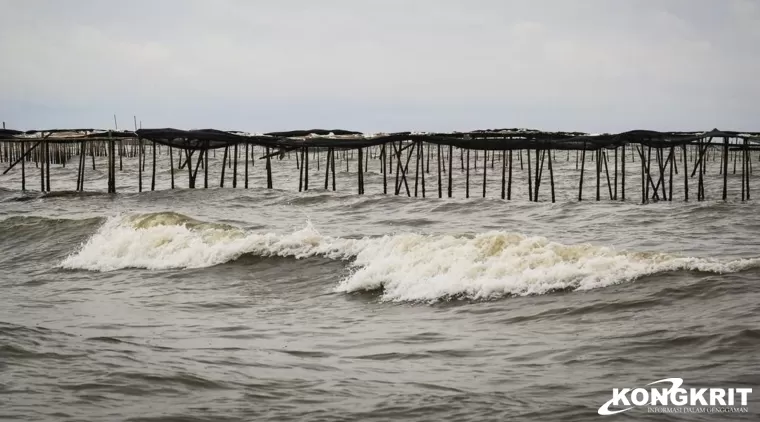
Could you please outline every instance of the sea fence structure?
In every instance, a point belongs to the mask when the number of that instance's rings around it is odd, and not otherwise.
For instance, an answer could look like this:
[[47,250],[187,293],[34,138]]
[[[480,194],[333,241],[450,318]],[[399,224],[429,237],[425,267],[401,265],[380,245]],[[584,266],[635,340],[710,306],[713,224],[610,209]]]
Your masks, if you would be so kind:
[[[590,134],[578,132],[551,132],[523,129],[499,129],[446,133],[423,133],[411,132],[372,134],[343,130],[302,130],[261,134],[215,130],[181,130],[168,128],[127,131],[84,129],[61,129],[22,131],[0,129],[0,162],[8,163],[2,174],[20,174],[20,190],[51,191],[50,174],[56,167],[77,166],[76,191],[84,191],[89,166],[95,169],[95,157],[104,158],[107,169],[107,192],[116,193],[116,181],[125,167],[125,160],[137,161],[137,184],[139,192],[156,189],[157,156],[163,156],[162,165],[168,163],[172,190],[175,186],[175,172],[187,172],[188,188],[207,188],[215,183],[209,177],[209,155],[218,151],[222,157],[219,187],[232,173],[232,188],[249,188],[249,176],[257,162],[263,162],[267,189],[274,189],[273,166],[284,166],[298,173],[299,191],[314,190],[315,164],[320,188],[336,191],[335,172],[355,173],[356,193],[365,194],[365,174],[372,169],[378,180],[382,173],[382,194],[444,198],[463,195],[454,191],[453,172],[465,180],[464,196],[470,198],[471,168],[482,167],[482,197],[487,195],[487,175],[500,175],[500,198],[512,200],[517,178],[527,185],[528,201],[539,201],[539,191],[548,177],[550,195],[545,193],[543,198],[555,201],[555,175],[559,152],[563,166],[575,164],[573,185],[580,202],[590,189],[595,200],[626,200],[626,185],[635,184],[642,203],[673,200],[674,183],[679,186],[677,199],[688,201],[696,183],[696,201],[706,200],[707,163],[718,164],[717,174],[722,180],[722,200],[728,200],[730,163],[733,175],[740,174],[741,201],[749,200],[752,171],[752,153],[760,150],[760,133],[713,130],[705,132],[664,132],[637,130],[614,134]],[[627,166],[633,165],[637,175],[633,177]]]

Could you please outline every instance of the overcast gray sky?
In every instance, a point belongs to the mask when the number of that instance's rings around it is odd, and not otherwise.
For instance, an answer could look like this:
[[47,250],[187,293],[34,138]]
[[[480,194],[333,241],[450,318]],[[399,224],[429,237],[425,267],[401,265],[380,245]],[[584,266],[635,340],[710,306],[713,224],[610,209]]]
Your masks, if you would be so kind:
[[12,128],[91,127],[110,128],[116,112],[121,127],[130,127],[133,114],[147,127],[212,128],[257,131],[322,127],[377,131],[418,130],[439,131],[502,127],[524,127],[592,131],[620,131],[638,128],[684,130],[723,129],[760,130],[760,0],[229,0],[68,0],[0,0],[0,118]]

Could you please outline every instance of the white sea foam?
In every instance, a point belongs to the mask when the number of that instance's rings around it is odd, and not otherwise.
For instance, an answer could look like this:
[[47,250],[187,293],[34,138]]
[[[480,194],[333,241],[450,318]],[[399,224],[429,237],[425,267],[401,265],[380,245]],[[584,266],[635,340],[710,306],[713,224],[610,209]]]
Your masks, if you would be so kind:
[[337,290],[346,292],[382,288],[386,300],[435,300],[451,297],[464,297],[474,299],[490,299],[504,296],[542,294],[556,290],[587,290],[634,280],[646,275],[679,270],[694,270],[719,273],[732,272],[757,264],[759,260],[717,261],[694,258],[677,257],[665,254],[628,253],[586,244],[576,245],[565,245],[542,238],[502,232],[487,232],[472,237],[434,236],[407,234],[382,238],[360,251],[353,264],[357,269],[351,276],[341,281]]
[[339,282],[335,289],[338,293],[381,289],[383,300],[402,301],[431,301],[455,297],[487,299],[516,295],[542,294],[556,290],[586,290],[631,281],[650,274],[683,270],[723,273],[739,271],[760,264],[758,259],[723,261],[675,256],[661,253],[632,253],[587,244],[565,245],[539,237],[496,231],[471,236],[427,235],[410,233],[371,238],[351,239],[323,236],[311,225],[289,234],[249,232],[233,226],[205,223],[172,212],[111,218],[75,253],[61,262],[63,268],[108,271],[125,268],[174,269],[207,267],[231,261],[245,254],[302,258],[320,256],[336,259],[351,259],[352,272]]
[[327,238],[321,235],[309,224],[304,228],[290,234],[263,233],[249,232],[233,226],[201,222],[175,213],[158,213],[129,217],[112,217],[84,244],[78,252],[66,258],[61,264],[62,268],[98,271],[109,271],[126,268],[167,269],[198,268],[213,266],[234,260],[244,254],[264,256],[288,256],[299,258],[320,255],[336,259],[349,258],[352,254],[351,244],[356,240]]

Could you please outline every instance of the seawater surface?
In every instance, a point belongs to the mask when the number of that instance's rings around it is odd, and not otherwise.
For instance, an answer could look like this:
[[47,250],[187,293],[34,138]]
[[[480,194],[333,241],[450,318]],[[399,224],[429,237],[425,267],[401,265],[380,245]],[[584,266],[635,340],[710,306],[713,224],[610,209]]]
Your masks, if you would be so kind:
[[[17,192],[17,178],[3,179],[0,197],[0,420],[218,421],[553,420],[597,420],[597,409],[609,399],[613,388],[638,387],[663,378],[682,377],[688,386],[756,387],[760,382],[758,355],[760,343],[760,227],[754,202],[665,202],[643,205],[630,201],[534,203],[486,198],[424,199],[378,194],[377,184],[363,196],[339,192],[263,189],[260,174],[249,189],[182,189],[137,193],[129,180],[120,179],[120,194]],[[755,392],[746,414],[650,414],[642,407],[614,417],[630,420],[756,420],[760,407]],[[64,186],[70,180],[53,178],[53,186]],[[100,172],[91,182],[106,187]]]

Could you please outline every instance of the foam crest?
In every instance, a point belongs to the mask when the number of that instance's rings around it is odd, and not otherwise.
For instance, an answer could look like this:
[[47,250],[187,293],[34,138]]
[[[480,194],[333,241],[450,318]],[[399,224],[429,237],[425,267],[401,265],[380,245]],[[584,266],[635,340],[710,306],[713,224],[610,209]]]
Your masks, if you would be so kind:
[[109,218],[105,223],[76,253],[69,256],[61,263],[61,267],[69,269],[82,269],[96,271],[111,271],[124,268],[169,269],[199,268],[212,266],[235,260],[245,253],[261,256],[289,256],[299,258],[320,255],[336,259],[351,257],[351,245],[355,240],[330,238],[322,236],[309,222],[305,228],[286,235],[271,233],[252,233],[233,226],[203,222],[175,213],[157,213],[133,216]]
[[416,234],[407,234],[380,238],[358,253],[353,264],[355,271],[339,283],[337,290],[343,292],[382,289],[383,300],[393,301],[433,301],[452,298],[484,300],[508,296],[537,295],[559,290],[587,290],[630,281],[650,274],[686,270],[721,273],[738,271],[759,264],[758,259],[723,262],[696,258],[686,258],[658,253],[628,253],[586,244],[576,245],[565,245],[540,237],[530,237],[519,234],[500,232],[487,232],[472,237],[442,236],[428,236]]
[[470,236],[428,235],[405,233],[372,238],[352,239],[323,236],[309,223],[304,228],[289,234],[250,232],[234,226],[201,222],[174,212],[111,218],[76,252],[61,262],[63,268],[108,271],[126,268],[175,269],[208,267],[235,260],[245,254],[302,258],[317,256],[350,261],[351,273],[337,283],[335,292],[382,291],[382,299],[390,301],[431,301],[459,298],[485,300],[506,296],[543,294],[558,290],[587,290],[630,281],[652,274],[675,271],[696,271],[722,273],[734,272],[759,265],[759,259],[724,261],[674,256],[662,253],[632,253],[588,244],[566,245],[541,237],[531,237],[520,234],[495,231]]

